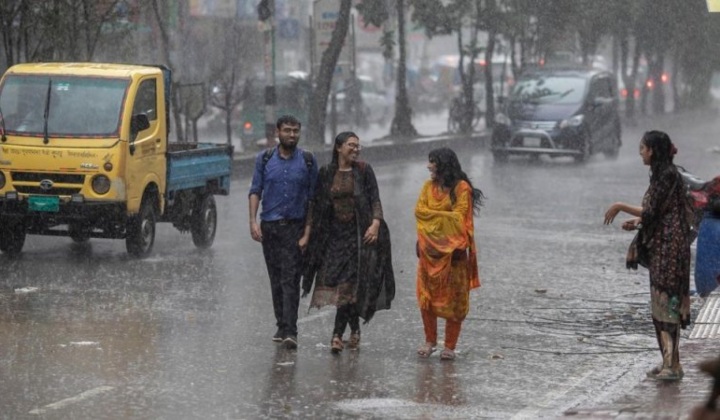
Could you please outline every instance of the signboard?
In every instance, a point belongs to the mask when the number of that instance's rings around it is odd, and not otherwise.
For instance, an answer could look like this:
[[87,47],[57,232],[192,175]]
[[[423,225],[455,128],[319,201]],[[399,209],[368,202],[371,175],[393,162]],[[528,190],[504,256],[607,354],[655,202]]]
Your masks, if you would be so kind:
[[[332,33],[335,28],[339,13],[340,3],[336,0],[315,0],[313,10],[313,18],[315,53],[313,59],[313,67],[319,67],[323,54],[329,45],[332,38]],[[352,52],[350,45],[351,34],[349,30],[344,44],[337,62],[335,74],[346,78],[350,73],[352,61]]]
[[709,12],[720,12],[720,0],[707,0],[707,7]]

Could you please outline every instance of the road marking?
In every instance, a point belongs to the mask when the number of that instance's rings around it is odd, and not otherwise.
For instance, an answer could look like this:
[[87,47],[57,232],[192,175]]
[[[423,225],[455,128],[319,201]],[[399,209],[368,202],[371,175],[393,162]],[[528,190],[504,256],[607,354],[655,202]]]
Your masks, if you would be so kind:
[[77,403],[102,393],[110,391],[114,389],[114,387],[106,386],[102,386],[81,393],[73,397],[68,398],[54,403],[49,404],[43,407],[31,410],[28,414],[36,414],[34,415],[44,414],[49,411],[59,409],[69,405]]

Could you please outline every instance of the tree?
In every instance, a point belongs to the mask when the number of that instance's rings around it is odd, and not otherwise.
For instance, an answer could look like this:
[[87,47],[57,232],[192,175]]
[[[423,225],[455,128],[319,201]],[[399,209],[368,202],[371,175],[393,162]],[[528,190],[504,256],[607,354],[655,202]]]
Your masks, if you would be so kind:
[[[416,136],[417,132],[412,123],[412,111],[407,90],[406,77],[407,73],[405,31],[405,0],[395,0],[391,1],[381,0],[364,0],[355,7],[363,16],[364,23],[383,28],[383,35],[380,40],[383,51],[383,57],[389,62],[394,58],[394,45],[398,45],[399,53],[397,71],[395,72],[396,88],[395,113],[391,125],[391,135],[399,139],[406,139]],[[394,38],[394,17],[397,17],[397,43]]]
[[[174,68],[173,64],[170,57],[171,45],[170,36],[164,16],[167,16],[167,0],[149,0],[149,5],[160,35],[162,60],[167,67]],[[182,142],[185,140],[184,132],[180,112],[181,109],[177,92],[177,89],[173,89],[170,98],[172,105],[173,118],[175,122],[176,136],[177,141]],[[177,86],[179,82],[174,79],[173,87]]]
[[[242,79],[242,75],[246,70],[242,68],[240,57],[244,56],[243,52],[245,38],[242,27],[236,19],[232,18],[228,28],[224,27],[217,28],[223,33],[217,33],[215,39],[220,40],[222,53],[217,59],[211,60],[210,81],[212,88],[209,104],[225,112],[225,127],[227,143],[232,145],[232,114],[237,107],[246,97],[246,90],[241,89],[238,82]],[[240,146],[242,152],[242,142]]]
[[417,135],[417,131],[412,124],[412,112],[407,91],[406,78],[406,55],[405,32],[405,15],[404,0],[396,0],[398,21],[398,34],[399,56],[397,78],[397,89],[395,114],[391,126],[391,135],[395,136],[401,139],[406,139]]
[[310,108],[308,126],[310,140],[324,145],[325,131],[325,122],[327,114],[327,103],[333,76],[339,56],[345,42],[350,22],[350,13],[352,4],[352,0],[340,0],[338,18],[332,33],[330,42],[326,50],[323,52],[320,64],[320,68],[316,80],[316,85],[310,101]]
[[[474,92],[475,74],[476,70],[475,63],[478,56],[486,48],[478,46],[478,36],[483,26],[483,10],[481,6],[482,0],[454,0],[446,4],[439,0],[417,0],[413,1],[414,8],[413,19],[421,24],[425,29],[428,37],[456,33],[459,56],[458,72],[460,76],[462,92],[462,109],[460,117],[460,132],[467,133],[472,132],[475,110]],[[469,30],[470,35],[468,41],[464,40],[463,36],[465,28]],[[492,97],[492,86],[488,94]],[[466,66],[465,58],[469,58]]]

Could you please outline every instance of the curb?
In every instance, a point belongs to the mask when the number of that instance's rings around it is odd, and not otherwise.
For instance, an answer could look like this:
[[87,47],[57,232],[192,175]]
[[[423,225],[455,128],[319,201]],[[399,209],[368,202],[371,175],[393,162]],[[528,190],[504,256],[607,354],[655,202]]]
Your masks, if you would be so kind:
[[[427,156],[430,150],[440,147],[451,147],[457,151],[468,148],[473,149],[485,149],[491,133],[487,132],[478,132],[467,135],[446,135],[421,137],[404,141],[397,141],[389,139],[379,139],[371,141],[362,151],[362,159],[371,162],[390,162],[394,160],[400,160],[410,157]],[[255,153],[251,154],[235,155],[233,159],[232,178],[236,179],[251,176],[254,170],[254,162],[258,153],[263,151],[259,150]],[[311,146],[306,149],[315,154],[319,167],[330,162],[332,153],[329,145],[318,151],[317,146]]]

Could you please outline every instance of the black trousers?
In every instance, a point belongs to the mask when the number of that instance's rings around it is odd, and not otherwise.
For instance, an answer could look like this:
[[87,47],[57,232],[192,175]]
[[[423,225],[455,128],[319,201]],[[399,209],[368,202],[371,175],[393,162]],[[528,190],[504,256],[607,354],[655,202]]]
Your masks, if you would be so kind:
[[283,332],[283,336],[297,336],[297,324],[300,293],[300,283],[302,272],[302,254],[298,243],[304,232],[304,220],[284,222],[261,222],[263,252],[270,280],[272,298],[277,327]]
[[335,320],[335,326],[332,334],[342,336],[349,322],[351,328],[351,332],[360,332],[359,316],[356,310],[355,304],[348,304],[337,308]]

